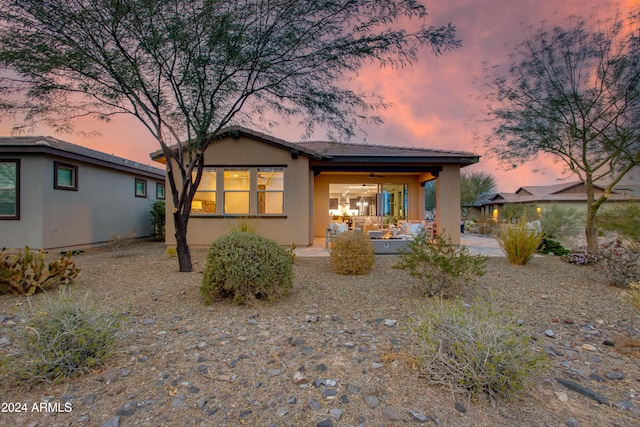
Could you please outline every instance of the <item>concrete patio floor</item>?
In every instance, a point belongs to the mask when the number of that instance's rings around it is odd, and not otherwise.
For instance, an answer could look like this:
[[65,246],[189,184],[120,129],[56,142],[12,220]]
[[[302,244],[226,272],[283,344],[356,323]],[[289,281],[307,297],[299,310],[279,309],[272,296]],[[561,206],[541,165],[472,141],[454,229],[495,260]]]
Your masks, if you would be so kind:
[[[505,255],[499,247],[495,238],[491,237],[483,237],[463,234],[461,237],[461,245],[466,247],[471,255],[481,254],[493,257],[504,257]],[[313,246],[295,249],[296,256],[303,257],[308,257],[329,256],[329,251],[325,247],[325,238],[315,238]]]

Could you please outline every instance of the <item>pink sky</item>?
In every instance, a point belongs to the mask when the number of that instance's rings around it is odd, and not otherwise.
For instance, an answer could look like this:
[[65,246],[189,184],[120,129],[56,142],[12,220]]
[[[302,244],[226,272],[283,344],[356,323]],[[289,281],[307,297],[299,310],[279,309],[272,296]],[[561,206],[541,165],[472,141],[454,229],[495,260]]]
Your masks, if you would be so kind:
[[[563,24],[566,17],[572,14],[589,14],[594,12],[604,16],[613,6],[604,0],[457,0],[453,1],[425,2],[430,15],[429,24],[438,25],[452,22],[457,28],[463,47],[435,58],[428,48],[424,50],[419,62],[408,68],[399,70],[380,69],[376,66],[365,67],[352,83],[355,91],[376,92],[394,106],[381,114],[385,123],[377,127],[365,127],[367,135],[358,135],[352,142],[366,141],[371,144],[399,145],[441,149],[471,151],[483,156],[479,164],[468,167],[463,171],[482,171],[492,173],[496,179],[499,191],[513,192],[522,185],[544,185],[557,183],[562,176],[560,168],[549,159],[541,159],[519,167],[512,171],[506,171],[493,159],[486,157],[484,146],[475,135],[486,133],[490,128],[480,121],[484,116],[485,102],[481,99],[480,84],[483,77],[483,61],[494,64],[505,62],[508,55],[523,38],[523,24],[535,25],[543,20]],[[54,135],[49,129],[40,129],[34,133],[51,135],[78,144],[153,166],[163,167],[150,161],[149,153],[160,148],[146,129],[132,117],[120,117],[108,123],[86,120],[77,128],[86,131],[99,131],[99,136],[87,138],[71,135]],[[274,136],[293,142],[300,140],[301,130],[290,124],[283,123],[271,131]],[[640,5],[640,0],[619,1],[620,8],[625,16],[630,7]],[[0,125],[0,135],[8,135],[12,123],[4,120]],[[314,134],[314,139],[324,139],[324,132]]]

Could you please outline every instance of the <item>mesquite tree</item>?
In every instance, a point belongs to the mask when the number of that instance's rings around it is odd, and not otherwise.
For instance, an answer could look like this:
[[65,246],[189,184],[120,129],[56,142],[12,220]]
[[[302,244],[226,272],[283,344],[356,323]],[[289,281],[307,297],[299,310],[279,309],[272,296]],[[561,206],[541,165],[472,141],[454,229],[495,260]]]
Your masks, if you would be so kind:
[[298,120],[310,135],[316,126],[335,131],[346,140],[357,131],[362,120],[379,122],[376,111],[387,106],[377,97],[348,90],[343,82],[365,63],[378,62],[383,66],[400,67],[416,62],[419,49],[427,44],[437,54],[459,45],[453,25],[426,26],[426,6],[414,0],[105,0],[0,0],[0,80],[0,109],[24,119],[17,127],[46,123],[59,130],[70,130],[76,117],[91,115],[106,119],[115,114],[130,114],[138,118],[158,142],[167,161],[167,174],[174,206],[173,215],[180,271],[192,271],[186,235],[191,203],[201,178],[204,152],[226,126],[261,122],[269,124],[273,117],[283,116]]
[[[525,39],[512,53],[508,66],[490,68],[487,72],[489,115],[495,126],[487,139],[487,146],[501,160],[512,166],[545,153],[564,165],[565,169],[579,178],[586,188],[587,208],[585,233],[589,249],[593,251],[597,249],[596,214],[615,186],[631,169],[640,163],[640,45],[638,37],[639,16],[635,14],[624,20],[616,14],[613,18],[588,21],[578,17],[569,18],[567,26],[542,27],[535,31],[529,28]],[[601,184],[603,179],[607,180],[603,194],[598,197],[594,196],[594,183]]]

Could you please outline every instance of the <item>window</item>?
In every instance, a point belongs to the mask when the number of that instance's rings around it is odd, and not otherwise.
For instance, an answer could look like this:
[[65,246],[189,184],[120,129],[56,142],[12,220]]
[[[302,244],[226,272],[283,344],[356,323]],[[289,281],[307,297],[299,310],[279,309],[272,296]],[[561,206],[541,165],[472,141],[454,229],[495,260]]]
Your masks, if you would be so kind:
[[136,178],[135,179],[135,197],[146,198],[147,196],[147,181],[142,179]]
[[284,212],[284,170],[281,168],[258,168],[257,173],[257,213],[260,215],[282,215]]
[[0,160],[0,219],[19,219],[20,215],[20,160]]
[[166,196],[165,195],[165,184],[163,183],[156,182],[156,199],[159,200],[164,200]]
[[[215,168],[205,167],[203,170],[201,180],[192,202],[191,207],[191,214],[216,214],[216,184],[217,174]],[[193,179],[195,179],[195,171],[193,174]]]
[[250,185],[250,173],[249,169],[225,169],[224,174],[224,214],[237,215],[249,215]]
[[77,176],[78,172],[78,168],[76,165],[72,165],[58,162],[54,162],[54,189],[63,190],[77,191],[78,189]]

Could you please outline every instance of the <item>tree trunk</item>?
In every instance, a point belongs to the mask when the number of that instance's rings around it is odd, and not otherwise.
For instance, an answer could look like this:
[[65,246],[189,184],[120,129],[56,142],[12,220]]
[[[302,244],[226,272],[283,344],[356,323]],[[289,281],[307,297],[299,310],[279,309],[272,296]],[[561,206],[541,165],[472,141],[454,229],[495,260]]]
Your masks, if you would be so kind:
[[587,213],[585,227],[585,234],[587,242],[587,248],[589,253],[593,253],[597,251],[598,244],[597,240],[596,217],[597,211],[597,207],[592,203],[588,203],[587,209]]
[[175,235],[177,246],[177,255],[179,263],[179,272],[192,272],[192,263],[186,237],[186,221],[182,220],[180,212],[175,212],[174,215],[175,230]]

